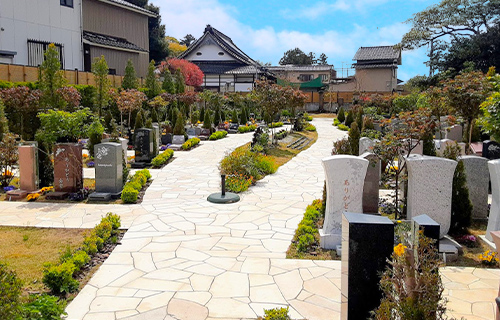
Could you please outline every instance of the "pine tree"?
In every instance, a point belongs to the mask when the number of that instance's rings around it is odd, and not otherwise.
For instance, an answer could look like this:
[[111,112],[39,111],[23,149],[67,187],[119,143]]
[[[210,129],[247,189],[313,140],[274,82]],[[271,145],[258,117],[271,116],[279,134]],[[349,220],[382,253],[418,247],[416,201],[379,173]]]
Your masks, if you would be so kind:
[[159,121],[158,113],[155,107],[152,107],[151,110],[151,118],[152,122],[156,123],[160,122]]
[[352,155],[357,156],[359,155],[359,148],[360,132],[358,126],[356,122],[352,122],[351,126],[350,127],[348,140],[350,145],[351,153]]
[[106,132],[110,133],[112,132],[111,123],[113,119],[113,118],[112,114],[110,110],[108,110],[105,115],[104,118],[104,123],[106,130]]
[[175,83],[174,82],[173,77],[168,69],[165,69],[163,76],[164,76],[164,80],[162,86],[162,87],[167,93],[174,94],[176,93]]
[[185,93],[185,80],[183,75],[181,72],[180,68],[178,68],[175,73],[175,79],[176,93],[182,94]]
[[337,117],[337,118],[341,124],[342,123],[345,121],[345,113],[343,108],[341,107],[338,112]]
[[61,108],[65,106],[65,101],[60,96],[57,90],[63,87],[67,82],[64,76],[64,72],[61,68],[61,64],[59,58],[59,53],[56,49],[55,45],[52,42],[44,54],[44,60],[40,66],[39,88],[42,92],[41,105],[47,108]]
[[199,119],[201,121],[203,121],[205,117],[205,108],[202,106],[200,110],[200,114]]
[[221,121],[224,122],[226,121],[226,114],[224,110],[221,110]]
[[216,127],[220,122],[221,117],[220,116],[220,110],[218,106],[217,106],[214,113],[214,117],[213,122]]
[[231,118],[233,119],[231,119],[232,121],[230,122],[234,123],[238,123],[238,118],[239,120],[238,114],[236,110],[237,109],[233,109]]
[[122,84],[122,88],[126,90],[129,89],[138,89],[138,81],[133,63],[131,59],[128,59],[127,64],[125,69],[125,73]]
[[350,127],[353,122],[354,122],[354,117],[352,109],[351,111],[349,111],[345,119],[345,125],[349,127]]
[[240,124],[244,125],[246,124],[248,120],[246,110],[243,106],[240,119]]
[[92,67],[92,72],[94,76],[95,85],[97,90],[95,97],[95,105],[97,105],[99,119],[101,116],[103,108],[107,106],[109,99],[109,90],[111,86],[110,80],[108,78],[109,69],[106,61],[103,55],[99,58],[95,57]]
[[146,77],[146,81],[147,95],[149,99],[151,99],[160,94],[161,88],[161,87],[157,79],[155,72],[155,61],[153,60],[152,59],[148,67],[148,72]]
[[208,110],[206,110],[204,115],[203,128],[206,129],[211,129],[211,118],[210,111]]
[[135,120],[134,132],[137,132],[137,130],[144,127],[144,124],[143,115],[140,109],[137,113]]
[[173,131],[174,135],[184,135],[185,131],[184,124],[185,126],[185,122],[184,117],[182,112],[178,112],[177,114],[177,118]]
[[467,187],[467,183],[465,169],[463,161],[458,161],[453,178],[452,191],[452,210],[450,230],[452,232],[463,233],[471,225],[472,219],[472,211],[473,207],[469,197],[469,191]]

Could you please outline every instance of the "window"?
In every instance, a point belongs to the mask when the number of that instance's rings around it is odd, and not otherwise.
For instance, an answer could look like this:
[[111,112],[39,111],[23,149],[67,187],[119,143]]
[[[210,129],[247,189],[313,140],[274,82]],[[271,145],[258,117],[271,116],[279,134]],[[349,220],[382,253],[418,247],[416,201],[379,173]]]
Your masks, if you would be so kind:
[[322,74],[321,77],[322,82],[327,82],[329,79],[329,75],[327,74]]
[[[44,60],[44,54],[48,47],[50,42],[39,41],[35,40],[27,40],[28,48],[28,65],[37,67],[37,66],[41,65]],[[59,59],[61,64],[61,68],[64,69],[64,62],[63,45],[55,43],[55,47],[59,54]]]
[[300,74],[299,79],[301,81],[311,81],[313,79],[313,75],[311,74]]
[[73,8],[73,0],[60,0],[60,5]]

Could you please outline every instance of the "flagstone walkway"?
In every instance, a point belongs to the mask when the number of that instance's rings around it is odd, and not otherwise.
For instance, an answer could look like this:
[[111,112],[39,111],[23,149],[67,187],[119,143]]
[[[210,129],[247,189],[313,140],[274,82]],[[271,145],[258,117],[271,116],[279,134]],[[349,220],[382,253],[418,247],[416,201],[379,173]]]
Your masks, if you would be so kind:
[[[111,211],[121,216],[123,224],[128,230],[122,241],[90,281],[67,308],[68,319],[149,319],[254,319],[266,309],[281,306],[290,306],[290,315],[295,319],[340,319],[340,261],[285,260],[285,252],[307,205],[313,200],[321,197],[324,175],[320,160],[330,154],[333,141],[345,135],[331,125],[333,119],[314,119],[320,137],[315,144],[243,194],[240,202],[226,205],[214,204],[205,201],[209,194],[220,190],[220,179],[217,165],[225,153],[251,140],[251,134],[237,135],[215,142],[208,142],[189,152],[177,152],[175,160],[160,171],[155,172],[155,179],[147,191],[143,202],[138,205],[90,205],[78,204],[2,203],[0,225],[22,225],[60,227],[93,227],[104,213]],[[454,316],[464,315],[469,319],[492,319],[494,298],[497,294],[500,271],[468,268],[444,268],[442,272],[446,290]]]

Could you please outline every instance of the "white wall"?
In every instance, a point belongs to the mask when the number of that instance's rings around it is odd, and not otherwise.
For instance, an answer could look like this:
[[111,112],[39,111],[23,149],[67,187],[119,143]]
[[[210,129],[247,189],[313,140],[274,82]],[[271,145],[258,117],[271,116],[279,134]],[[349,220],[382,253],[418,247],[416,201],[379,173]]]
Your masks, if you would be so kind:
[[[227,51],[223,50],[214,40],[212,40],[211,36],[207,36],[207,38],[203,42],[198,49],[194,51],[183,59],[190,61],[214,61],[212,60],[221,61],[231,61],[236,60],[228,54]],[[219,55],[219,52],[225,53],[223,55]],[[196,55],[199,51],[202,55]]]
[[64,69],[83,69],[83,49],[81,43],[81,33],[80,29],[81,23],[81,0],[74,0],[74,4],[73,8],[60,5],[60,1],[56,0],[0,0],[0,50],[13,51],[17,52],[13,60],[14,64],[28,65],[28,51],[27,40],[30,39],[41,41],[52,42],[63,44],[64,48]]

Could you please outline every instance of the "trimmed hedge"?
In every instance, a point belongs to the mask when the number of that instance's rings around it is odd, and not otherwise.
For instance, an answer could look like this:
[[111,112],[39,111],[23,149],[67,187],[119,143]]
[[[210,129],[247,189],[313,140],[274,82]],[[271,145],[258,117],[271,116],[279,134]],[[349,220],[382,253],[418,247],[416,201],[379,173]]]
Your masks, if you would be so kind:
[[316,127],[314,125],[310,124],[308,124],[305,128],[306,131],[316,131]]
[[282,127],[284,125],[283,122],[272,122],[274,123],[269,124],[269,128],[273,128]]
[[342,123],[336,118],[334,118],[333,123],[334,126],[337,126]]
[[194,147],[200,143],[200,139],[196,137],[193,137],[182,144],[181,148],[186,151]]
[[109,212],[102,218],[100,223],[86,236],[83,242],[83,246],[72,253],[62,253],[59,264],[48,264],[44,266],[42,282],[55,294],[64,294],[73,292],[78,289],[79,283],[74,277],[81,269],[81,268],[91,260],[91,256],[95,255],[99,251],[103,249],[105,243],[111,242],[116,243],[119,228],[121,224],[119,216]]
[[158,155],[154,158],[153,158],[151,162],[152,166],[157,168],[160,167],[166,163],[173,157],[174,153],[174,151],[170,149],[168,149]]
[[238,132],[241,133],[251,132],[256,130],[257,129],[257,125],[247,125],[245,126],[241,126],[238,128]]
[[227,135],[227,131],[216,131],[210,135],[209,140],[218,140],[226,137]]
[[340,124],[336,127],[338,127],[338,129],[343,131],[347,131],[349,130],[349,126],[348,128],[347,126],[343,124]]
[[125,185],[122,191],[121,200],[125,203],[136,203],[137,199],[139,193],[146,184],[147,180],[151,178],[151,175],[148,169],[142,169],[144,170],[137,171],[131,179]]
[[297,243],[297,251],[302,252],[307,252],[311,246],[319,243],[319,239],[316,239],[317,229],[317,225],[320,220],[323,216],[322,211],[323,203],[320,199],[312,201],[314,202],[311,205],[307,206],[306,211],[302,220],[299,224],[294,236],[293,240]]

